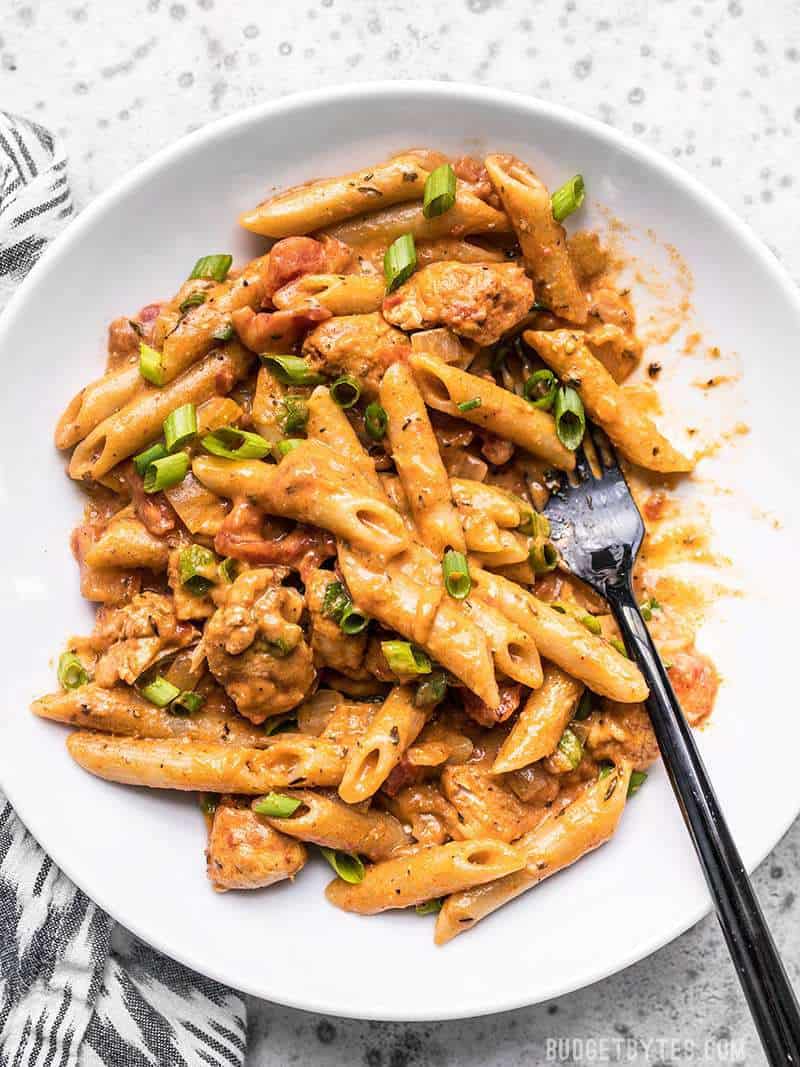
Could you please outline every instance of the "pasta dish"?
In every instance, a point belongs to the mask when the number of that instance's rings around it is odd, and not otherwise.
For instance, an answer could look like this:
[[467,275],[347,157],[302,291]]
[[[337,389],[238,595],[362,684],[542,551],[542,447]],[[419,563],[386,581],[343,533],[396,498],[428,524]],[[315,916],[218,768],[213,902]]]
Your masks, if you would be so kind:
[[[635,390],[623,383],[643,358],[630,293],[618,283],[618,263],[597,233],[563,228],[585,199],[580,174],[551,194],[525,162],[503,154],[455,159],[422,149],[406,151],[373,167],[279,192],[240,216],[243,227],[266,240],[262,256],[235,268],[230,254],[203,254],[173,297],[111,322],[106,371],[72,398],[57,425],[54,444],[70,454],[68,472],[85,493],[85,514],[71,536],[83,597],[98,606],[92,634],[72,637],[58,662],[59,690],[33,702],[34,714],[78,727],[67,738],[68,753],[85,770],[116,783],[196,792],[208,824],[207,874],[216,891],[262,888],[298,875],[315,845],[336,873],[326,895],[336,907],[365,915],[402,907],[435,916],[435,940],[440,945],[609,839],[659,751],[644,706],[647,688],[603,602],[561,566],[544,511],[550,493],[574,468],[588,421],[605,432],[626,464],[658,476],[687,474],[694,464],[662,435]],[[710,714],[718,684],[712,663],[695,648],[692,621],[657,591],[645,564],[634,575],[643,612],[691,722]],[[666,491],[659,485],[642,508],[647,524],[655,522]]]

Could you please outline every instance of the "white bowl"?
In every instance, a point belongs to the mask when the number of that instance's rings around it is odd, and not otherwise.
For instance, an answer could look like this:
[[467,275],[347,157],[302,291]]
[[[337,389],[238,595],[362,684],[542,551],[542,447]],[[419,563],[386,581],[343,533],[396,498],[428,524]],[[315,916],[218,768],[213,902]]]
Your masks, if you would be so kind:
[[330,871],[315,860],[293,884],[253,893],[214,895],[204,875],[204,826],[193,799],[104,783],[75,767],[64,749],[65,730],[28,714],[30,698],[54,688],[53,661],[69,634],[88,630],[92,612],[79,598],[77,572],[67,541],[82,504],[50,442],[56,418],[74,391],[101,371],[107,322],[174,291],[199,254],[230,249],[239,261],[256,253],[261,243],[236,228],[237,214],[271,189],[374,162],[392,150],[421,143],[455,152],[495,149],[526,157],[552,186],[578,170],[585,174],[591,202],[586,224],[600,224],[597,200],[641,234],[649,227],[681,249],[695,276],[694,302],[708,341],[741,353],[750,434],[700,473],[737,483],[746,495],[708,494],[720,544],[737,563],[746,598],[725,600],[702,636],[726,679],[712,724],[698,739],[749,869],[771,849],[800,809],[800,782],[788,754],[797,730],[789,667],[796,652],[798,586],[788,525],[777,531],[756,512],[767,509],[789,522],[797,504],[798,438],[792,413],[800,390],[795,344],[800,331],[799,296],[773,258],[733,214],[671,163],[598,123],[539,101],[498,91],[441,83],[394,82],[319,91],[280,100],[206,127],[134,170],[72,223],[17,292],[0,325],[6,385],[0,401],[5,446],[0,452],[0,580],[2,584],[5,711],[0,727],[0,781],[25,823],[66,874],[117,919],[149,943],[197,970],[254,994],[295,1007],[354,1017],[408,1020],[474,1016],[541,1001],[597,980],[652,952],[700,918],[710,903],[662,768],[633,801],[613,842],[441,949],[432,946],[432,920],[401,912],[365,919],[335,911],[322,896]]

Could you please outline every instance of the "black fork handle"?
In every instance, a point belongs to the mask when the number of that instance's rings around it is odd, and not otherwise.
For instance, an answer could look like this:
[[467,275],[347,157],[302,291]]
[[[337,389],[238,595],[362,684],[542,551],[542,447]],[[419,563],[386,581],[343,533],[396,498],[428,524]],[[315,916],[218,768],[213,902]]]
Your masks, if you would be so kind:
[[724,818],[688,724],[642,618],[628,581],[606,587],[606,596],[623,635],[628,652],[640,667],[651,691],[646,703],[669,778],[702,866],[725,938],[770,1065],[800,1065],[800,1013],[795,995],[740,856]]

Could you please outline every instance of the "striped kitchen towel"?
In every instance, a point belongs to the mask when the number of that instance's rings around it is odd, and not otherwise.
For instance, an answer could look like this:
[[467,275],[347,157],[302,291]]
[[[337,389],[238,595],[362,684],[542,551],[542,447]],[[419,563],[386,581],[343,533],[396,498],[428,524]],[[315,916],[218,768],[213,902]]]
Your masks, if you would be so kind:
[[[155,952],[120,927],[69,881],[30,836],[0,791],[0,1067],[194,1067],[198,1065],[237,1067],[245,1062],[246,1008],[240,995]],[[51,239],[73,212],[63,149],[47,129],[0,110],[0,309]]]

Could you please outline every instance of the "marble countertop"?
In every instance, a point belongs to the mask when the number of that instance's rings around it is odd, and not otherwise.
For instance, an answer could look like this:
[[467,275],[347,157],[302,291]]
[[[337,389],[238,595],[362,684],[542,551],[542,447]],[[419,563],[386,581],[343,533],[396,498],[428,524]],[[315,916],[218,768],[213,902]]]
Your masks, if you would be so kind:
[[[0,107],[41,121],[66,139],[76,203],[79,208],[131,167],[191,129],[246,106],[305,88],[381,78],[443,78],[506,87],[573,107],[613,125],[677,161],[730,204],[800,279],[800,5],[794,0],[451,0],[445,5],[404,0],[235,0],[5,0],[0,9]],[[714,919],[709,918],[658,953],[611,979],[551,1003],[483,1019],[441,1024],[382,1024],[330,1019],[251,1000],[251,1066],[364,1064],[368,1067],[485,1067],[565,1063],[631,1063],[667,1066],[695,1062],[757,1065],[765,1063]],[[800,974],[796,892],[800,870],[800,824],[795,826],[756,875],[756,885],[793,979]]]

